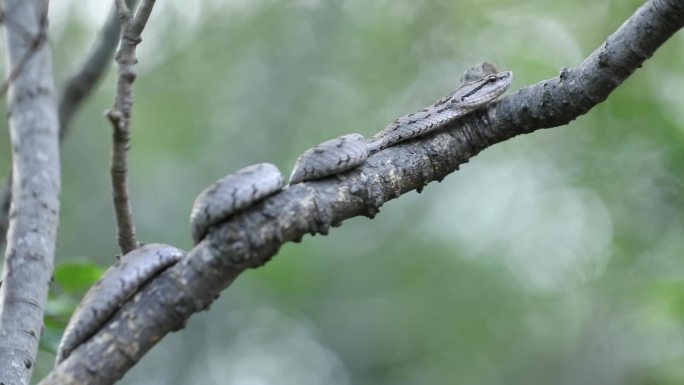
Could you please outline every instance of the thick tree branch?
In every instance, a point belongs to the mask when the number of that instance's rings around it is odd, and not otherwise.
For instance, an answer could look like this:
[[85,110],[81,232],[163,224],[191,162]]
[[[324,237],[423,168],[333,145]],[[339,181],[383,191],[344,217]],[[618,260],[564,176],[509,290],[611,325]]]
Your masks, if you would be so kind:
[[577,67],[563,70],[558,77],[521,89],[497,103],[467,116],[442,131],[386,149],[371,157],[360,167],[337,177],[290,186],[217,227],[180,262],[162,274],[122,307],[101,331],[75,351],[43,380],[42,384],[112,383],[118,379],[167,333],[181,328],[193,313],[206,309],[218,294],[229,285],[245,269],[262,265],[275,255],[282,244],[289,241],[299,241],[307,233],[327,234],[330,226],[337,226],[345,219],[361,215],[373,217],[383,203],[412,190],[419,190],[431,181],[442,179],[485,148],[514,136],[567,123],[602,101],[674,33],[684,25],[684,4],[677,0],[651,0],[644,5],[599,48]]
[[[58,122],[52,75],[50,51],[48,45],[43,44],[38,47],[12,28],[5,30],[8,68],[17,68],[29,50],[35,49],[35,53],[22,65],[22,70],[10,84],[8,97],[9,124],[12,147],[13,171],[13,187],[7,249],[5,256],[3,282],[0,293],[0,384],[28,384],[31,374],[43,325],[43,316],[52,269],[58,221],[60,182],[58,139]],[[47,0],[5,0],[4,5],[6,17],[10,18],[31,36],[37,37],[45,35],[47,26]]]
[[[120,40],[120,25],[115,6],[109,15],[101,33],[83,62],[65,83],[60,94],[58,104],[58,113],[60,125],[60,141],[64,139],[69,131],[73,117],[85,100],[97,86],[113,60],[114,54]],[[4,246],[9,218],[8,216],[11,197],[11,172],[0,184],[0,251]],[[126,0],[128,7],[134,8],[140,0]]]
[[118,232],[118,243],[123,255],[139,246],[136,239],[132,208],[130,204],[127,179],[128,167],[127,153],[130,147],[131,121],[133,102],[133,84],[137,75],[135,67],[137,62],[136,53],[137,45],[142,41],[141,34],[151,14],[155,0],[144,0],[134,16],[124,0],[116,0],[117,7],[122,30],[120,47],[116,57],[119,75],[117,83],[117,89],[114,107],[107,111],[107,116],[112,123],[113,133],[113,147],[111,167],[112,194]]

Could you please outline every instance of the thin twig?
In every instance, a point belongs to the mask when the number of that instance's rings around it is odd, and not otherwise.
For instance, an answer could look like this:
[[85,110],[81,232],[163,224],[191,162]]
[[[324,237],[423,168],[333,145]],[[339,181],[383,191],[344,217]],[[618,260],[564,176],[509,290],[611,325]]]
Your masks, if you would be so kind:
[[[114,5],[98,38],[82,63],[74,73],[65,83],[58,99],[58,111],[60,126],[59,136],[61,142],[66,137],[71,126],[71,122],[75,114],[82,105],[83,101],[90,95],[108,69],[120,40],[120,27],[117,10]],[[11,199],[11,170],[0,184],[0,250],[3,250],[9,219],[9,210]],[[126,0],[129,8],[135,7],[139,0]],[[4,12],[0,12],[0,21],[8,22],[12,19],[6,19]],[[24,36],[22,28],[13,28],[16,23],[12,23],[12,29]],[[32,41],[28,37],[26,41]]]
[[[41,27],[41,30],[38,35],[32,40],[31,44],[28,48],[19,62],[10,72],[6,79],[0,84],[0,96],[4,95],[7,91],[11,82],[15,80],[21,73],[23,69],[26,64],[42,45],[46,40],[46,33],[45,28]],[[9,27],[9,24],[5,24]]]
[[20,75],[25,65],[46,40],[47,34],[47,15],[42,15],[40,20],[39,31],[34,37],[22,26],[20,24],[16,24],[11,18],[7,18],[4,10],[0,10],[0,22],[4,23],[6,27],[19,35],[24,39],[30,43],[28,48],[20,60],[10,72],[6,79],[0,84],[0,96],[6,93],[10,83]]
[[122,253],[126,253],[138,247],[132,210],[130,203],[127,183],[128,163],[127,157],[130,146],[131,122],[133,99],[133,86],[136,76],[136,47],[142,41],[141,34],[148,20],[155,2],[151,0],[143,1],[134,17],[124,0],[116,0],[116,4],[122,31],[120,47],[116,55],[116,59],[119,74],[114,107],[106,112],[113,129],[113,148],[111,168],[112,193],[118,231],[118,243]]
[[650,0],[643,6],[580,65],[563,71],[559,76],[525,87],[437,132],[391,147],[372,156],[363,165],[339,178],[329,178],[290,186],[217,226],[177,264],[171,267],[136,294],[135,301],[127,301],[97,334],[74,351],[69,358],[58,365],[40,384],[45,385],[89,383],[110,384],[115,382],[167,333],[180,329],[194,312],[205,310],[223,289],[248,267],[260,266],[270,260],[285,242],[301,240],[305,234],[327,233],[331,226],[339,225],[346,219],[360,215],[373,216],[381,204],[407,192],[422,188],[428,182],[442,179],[483,149],[518,135],[565,124],[600,103],[684,24],[684,4],[679,0]]
[[[108,69],[120,40],[121,32],[117,9],[114,5],[98,37],[90,51],[78,68],[65,83],[59,98],[60,137],[62,141],[69,131],[71,121],[77,109],[81,106],[83,101],[93,90]],[[134,8],[140,0],[127,0],[126,2],[129,8]]]

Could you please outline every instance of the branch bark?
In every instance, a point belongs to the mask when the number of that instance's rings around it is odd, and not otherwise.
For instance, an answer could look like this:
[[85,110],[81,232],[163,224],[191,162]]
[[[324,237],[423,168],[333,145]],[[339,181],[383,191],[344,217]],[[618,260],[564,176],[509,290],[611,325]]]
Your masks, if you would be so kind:
[[123,0],[116,0],[122,30],[120,47],[116,56],[119,72],[115,102],[114,107],[106,112],[112,125],[113,131],[113,149],[111,165],[112,194],[118,232],[118,242],[121,252],[125,254],[139,246],[136,237],[132,209],[129,198],[127,175],[128,171],[128,161],[127,156],[130,145],[131,121],[133,102],[133,84],[137,75],[135,67],[137,62],[136,53],[137,45],[142,41],[141,34],[151,14],[155,0],[145,0],[134,15]]
[[[0,95],[4,95],[7,91],[11,82],[13,82],[21,73],[24,67],[35,53],[46,40],[46,29],[43,25],[39,33],[39,34],[34,37],[29,39],[31,41],[30,45],[23,55],[20,60],[17,61],[16,66],[12,68],[5,80],[0,85]],[[15,28],[11,26],[11,24],[6,24],[10,28]],[[23,29],[18,30],[23,32]]]
[[[71,121],[83,102],[90,94],[97,85],[113,61],[115,51],[120,41],[121,29],[115,5],[111,11],[99,36],[85,59],[74,74],[66,81],[60,94],[59,103],[60,137],[61,141],[68,133]],[[127,7],[131,9],[135,8],[139,0],[126,0]]]
[[[29,50],[35,49],[35,53],[22,65],[22,70],[9,86],[8,105],[13,164],[13,185],[8,241],[4,265],[3,284],[0,290],[0,377],[1,384],[28,384],[37,352],[43,324],[43,314],[51,277],[58,222],[60,183],[58,140],[58,122],[52,75],[50,50],[46,43],[34,49],[32,42],[12,28],[5,28],[8,68],[16,68]],[[10,18],[31,36],[37,37],[45,35],[47,26],[47,0],[5,0],[4,5],[6,17]]]
[[[59,136],[61,142],[69,132],[73,118],[86,99],[93,91],[107,71],[113,59],[120,37],[120,25],[115,7],[113,7],[98,38],[83,62],[65,83],[59,96],[58,113],[60,125]],[[11,172],[0,184],[0,250],[4,247],[9,220],[9,210],[11,199]],[[134,8],[140,0],[125,0],[129,8]]]
[[575,68],[563,68],[559,76],[521,89],[484,109],[468,115],[442,131],[386,149],[371,157],[360,167],[337,177],[290,186],[215,228],[177,264],[159,276],[123,306],[100,332],[76,350],[44,379],[40,384],[114,383],[167,333],[181,329],[192,314],[208,308],[216,296],[247,268],[260,266],[274,256],[282,244],[289,241],[299,242],[305,234],[327,234],[330,227],[340,225],[345,219],[360,215],[373,217],[383,203],[415,189],[419,191],[429,182],[442,179],[485,148],[518,135],[565,124],[588,111],[602,101],[678,30],[684,26],[684,4],[677,0],[650,0],[644,5],[594,52]]

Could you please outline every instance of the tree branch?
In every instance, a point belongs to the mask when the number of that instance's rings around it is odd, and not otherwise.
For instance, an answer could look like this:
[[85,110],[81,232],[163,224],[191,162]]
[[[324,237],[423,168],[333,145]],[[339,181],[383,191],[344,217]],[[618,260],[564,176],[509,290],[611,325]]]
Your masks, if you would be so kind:
[[[42,25],[39,34],[30,40],[30,45],[16,65],[10,72],[6,78],[0,85],[0,95],[4,95],[7,91],[11,82],[13,82],[21,73],[25,65],[46,40],[46,28]],[[13,23],[6,23],[9,29],[15,27],[10,27]]]
[[[60,141],[64,140],[68,133],[71,126],[71,122],[75,114],[82,105],[83,101],[90,95],[108,69],[113,59],[120,37],[120,25],[115,7],[113,7],[97,40],[83,62],[69,79],[65,83],[60,94],[58,104],[58,113],[60,125],[59,135]],[[0,251],[3,248],[7,231],[9,219],[8,215],[11,198],[11,172],[0,184]],[[128,7],[134,8],[140,0],[126,0]]]
[[116,215],[118,234],[118,242],[121,252],[124,254],[138,247],[138,243],[136,239],[132,208],[130,204],[127,179],[128,167],[127,153],[130,147],[131,119],[133,103],[133,84],[137,75],[135,67],[137,62],[136,53],[137,45],[142,41],[141,34],[151,14],[155,0],[144,0],[134,16],[124,0],[116,0],[117,7],[122,30],[120,47],[116,56],[119,72],[115,105],[106,114],[112,124],[113,132],[113,148],[111,166],[111,175],[114,210]]
[[429,182],[442,179],[485,148],[514,136],[564,124],[584,113],[602,101],[684,24],[684,4],[677,0],[651,0],[644,5],[599,48],[575,68],[562,70],[560,76],[524,88],[483,109],[467,116],[439,132],[389,148],[369,158],[364,165],[339,176],[290,186],[216,227],[176,265],[162,274],[124,305],[96,335],[77,349],[43,380],[40,384],[114,383],[167,333],[181,329],[192,314],[207,308],[218,294],[247,268],[260,266],[274,256],[284,242],[300,240],[307,233],[327,234],[330,227],[340,225],[343,220],[360,215],[373,217],[383,203],[415,189],[419,191]]
[[[71,120],[86,97],[90,94],[106,72],[112,62],[116,48],[120,40],[121,30],[115,5],[111,11],[99,36],[88,55],[75,73],[66,81],[60,94],[59,103],[60,135],[60,139],[64,138],[69,131]],[[127,0],[126,3],[129,8],[135,8],[139,0]]]
[[[3,284],[0,290],[0,377],[0,384],[28,384],[37,352],[43,324],[43,315],[52,271],[58,221],[60,184],[58,140],[58,123],[49,47],[45,43],[34,49],[33,43],[12,28],[6,28],[7,63],[9,68],[17,68],[29,50],[35,49],[35,53],[23,63],[21,72],[9,85],[8,104],[13,166],[13,185],[8,241],[4,265]],[[6,17],[11,19],[32,37],[45,36],[47,25],[47,0],[5,0]]]
[[365,165],[337,177],[290,186],[217,227],[180,262],[162,274],[123,307],[104,328],[89,341],[77,349],[44,380],[41,384],[74,383],[80,382],[110,384],[119,378],[167,333],[181,328],[192,314],[207,308],[216,296],[247,268],[259,266],[267,262],[286,241],[298,241],[307,233],[327,234],[330,226],[337,226],[345,219],[360,215],[373,217],[383,203],[415,189],[419,190],[430,181],[442,179],[485,148],[514,136],[564,124],[583,114],[602,101],[676,31],[684,25],[684,5],[678,0],[653,0],[646,3],[599,48],[577,67],[563,70],[559,76],[522,89],[487,108],[465,117],[444,130],[385,150],[369,158]]

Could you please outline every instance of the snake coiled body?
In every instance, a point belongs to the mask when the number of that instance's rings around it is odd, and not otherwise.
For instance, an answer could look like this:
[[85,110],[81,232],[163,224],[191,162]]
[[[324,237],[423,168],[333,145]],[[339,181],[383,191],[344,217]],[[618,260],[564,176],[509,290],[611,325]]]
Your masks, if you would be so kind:
[[[68,357],[71,353],[100,330],[121,306],[147,283],[163,271],[176,263],[185,256],[185,252],[174,247],[161,244],[148,244],[135,249],[123,256],[105,272],[98,282],[89,290],[79,304],[66,327],[57,352],[56,361],[57,365]],[[284,177],[275,165],[262,163],[243,168],[218,180],[200,193],[196,200],[191,213],[191,232],[196,243],[200,242],[212,226],[216,225],[284,187]]]
[[216,181],[200,193],[193,204],[190,218],[192,238],[198,244],[206,234],[209,228],[223,221],[235,213],[252,205],[256,202],[282,189],[285,185],[283,175],[276,166],[268,163],[260,163],[243,168]]
[[57,351],[56,362],[59,363],[68,357],[75,348],[95,334],[108,319],[115,313],[119,306],[135,293],[142,286],[153,277],[178,261],[184,256],[185,252],[174,247],[161,244],[148,244],[135,249],[122,257],[104,273],[102,277],[86,294],[74,312],[66,327]]
[[438,129],[458,118],[491,103],[504,93],[511,83],[513,74],[509,71],[494,74],[490,74],[480,79],[463,84],[459,89],[439,100],[434,104],[419,111],[400,117],[371,138],[366,139],[359,134],[349,134],[320,144],[304,152],[297,160],[290,180],[291,184],[298,183],[340,173],[362,164],[368,156],[407,140],[421,136]]
[[[427,134],[468,113],[491,103],[505,92],[512,80],[512,72],[491,73],[491,69],[484,66],[474,72],[476,80],[467,82],[458,89],[425,109],[400,117],[368,140],[359,134],[350,134],[324,142],[305,151],[297,160],[290,180],[291,184],[317,179],[347,171],[362,164],[368,157],[382,150],[407,140]],[[155,276],[184,257],[185,252],[170,246],[159,244],[150,244],[138,248],[125,255],[105,273],[98,283],[87,293],[67,325],[57,355],[57,364],[65,359],[79,346],[95,334],[109,320],[119,307]],[[283,175],[275,165],[262,163],[243,168],[218,180],[200,193],[193,204],[190,220],[193,240],[198,244],[215,227],[237,213],[279,191],[285,187]]]

